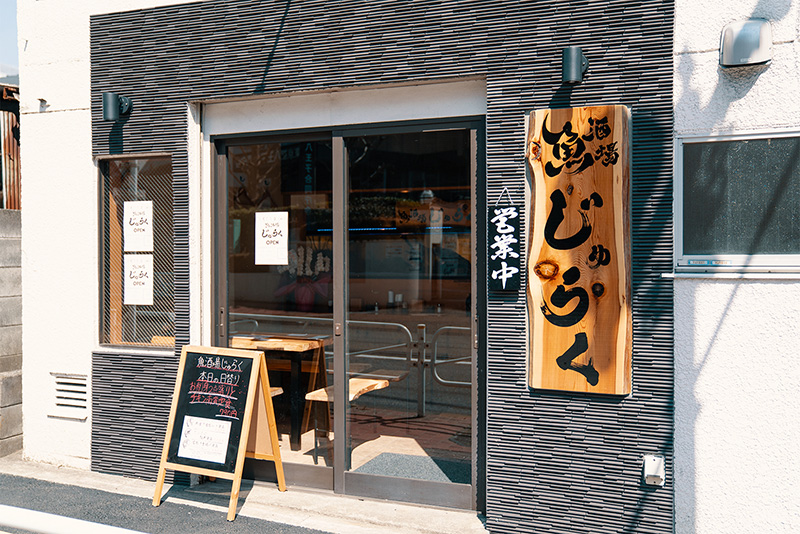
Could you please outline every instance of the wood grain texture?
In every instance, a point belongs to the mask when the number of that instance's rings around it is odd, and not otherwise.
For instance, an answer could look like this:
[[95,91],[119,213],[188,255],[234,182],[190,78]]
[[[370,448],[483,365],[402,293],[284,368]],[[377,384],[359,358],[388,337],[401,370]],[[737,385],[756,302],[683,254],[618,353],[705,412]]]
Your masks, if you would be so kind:
[[109,288],[109,322],[108,326],[109,336],[108,343],[117,344],[124,342],[123,335],[123,282],[124,278],[123,267],[123,239],[121,225],[117,222],[119,218],[119,208],[114,194],[110,192],[108,209],[109,233],[108,243],[109,249],[108,264]]
[[529,115],[526,148],[526,156],[532,176],[532,187],[528,221],[527,296],[529,312],[529,385],[534,388],[621,395],[631,392],[632,323],[631,319],[630,166],[630,111],[624,106],[597,106],[578,108],[536,110]]
[[[350,403],[362,395],[371,391],[385,388],[389,386],[389,381],[385,379],[351,378],[348,385],[348,399]],[[335,390],[333,385],[307,393],[305,397],[308,401],[332,402]]]
[[329,337],[312,339],[287,337],[273,337],[265,338],[236,336],[230,339],[230,347],[237,348],[255,350],[296,352],[303,352],[319,348],[332,343],[332,339]]

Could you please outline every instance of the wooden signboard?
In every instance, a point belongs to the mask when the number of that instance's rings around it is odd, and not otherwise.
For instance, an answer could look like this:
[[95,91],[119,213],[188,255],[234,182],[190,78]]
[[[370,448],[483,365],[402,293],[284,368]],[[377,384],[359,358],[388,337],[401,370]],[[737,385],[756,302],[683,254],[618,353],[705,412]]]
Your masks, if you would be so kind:
[[[167,469],[232,480],[231,496],[227,518],[231,522],[235,517],[245,456],[274,461],[280,490],[285,492],[285,482],[265,360],[263,352],[211,347],[183,346],[156,485],[153,506],[159,506]],[[252,418],[255,410],[267,424],[268,434],[255,427],[257,419]],[[258,439],[250,439],[258,434]]]
[[528,118],[526,154],[532,177],[532,188],[528,235],[529,376],[529,385],[534,388],[622,395],[631,392],[631,356],[632,352],[630,218],[630,112],[626,106],[598,106],[580,108],[535,110]]

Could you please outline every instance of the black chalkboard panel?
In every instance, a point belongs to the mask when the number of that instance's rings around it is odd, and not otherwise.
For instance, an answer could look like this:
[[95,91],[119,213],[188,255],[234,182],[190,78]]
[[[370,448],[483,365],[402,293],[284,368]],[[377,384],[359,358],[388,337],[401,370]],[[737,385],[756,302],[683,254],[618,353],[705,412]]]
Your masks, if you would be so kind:
[[168,453],[166,462],[226,472],[234,474],[247,404],[248,392],[254,362],[253,358],[187,351],[184,356],[174,417]]
[[[265,394],[256,399],[259,381],[263,392],[271,392],[263,351],[185,345],[182,350],[156,485],[152,506],[159,506],[167,468],[175,470],[232,480],[227,520],[232,522],[235,518],[244,461],[246,456],[275,462],[279,491],[286,491],[271,397]],[[257,403],[263,403],[272,451],[259,450],[257,434],[255,450],[247,451],[251,423],[258,429],[258,418],[252,419]]]

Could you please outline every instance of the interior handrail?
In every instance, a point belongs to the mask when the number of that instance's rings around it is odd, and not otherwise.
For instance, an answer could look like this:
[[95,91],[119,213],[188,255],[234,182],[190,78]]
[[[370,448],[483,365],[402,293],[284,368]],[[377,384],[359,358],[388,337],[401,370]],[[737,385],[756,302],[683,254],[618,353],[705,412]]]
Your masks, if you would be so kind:
[[433,348],[433,355],[430,361],[430,365],[433,377],[436,382],[444,386],[459,387],[467,388],[472,386],[471,382],[466,382],[444,379],[438,373],[438,367],[463,362],[468,362],[471,366],[472,362],[472,356],[455,358],[442,361],[438,361],[438,346],[439,336],[445,331],[463,331],[470,334],[472,330],[468,327],[448,326],[442,326],[434,333],[430,344]]

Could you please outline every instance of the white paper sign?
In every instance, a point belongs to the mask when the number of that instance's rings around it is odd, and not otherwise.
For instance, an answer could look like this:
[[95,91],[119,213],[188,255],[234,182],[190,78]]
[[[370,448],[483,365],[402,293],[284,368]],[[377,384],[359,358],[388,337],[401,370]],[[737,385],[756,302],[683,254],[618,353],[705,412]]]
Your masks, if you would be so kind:
[[288,265],[288,212],[256,212],[255,217],[255,265]]
[[225,463],[230,435],[231,421],[219,420],[186,415],[184,418],[178,452],[179,457],[223,464]]
[[124,252],[153,252],[153,201],[131,201],[129,202],[124,202],[124,208],[123,212],[124,218]]
[[153,305],[153,254],[126,254],[124,257],[124,305]]

